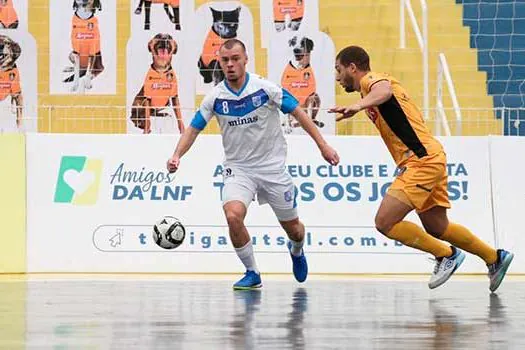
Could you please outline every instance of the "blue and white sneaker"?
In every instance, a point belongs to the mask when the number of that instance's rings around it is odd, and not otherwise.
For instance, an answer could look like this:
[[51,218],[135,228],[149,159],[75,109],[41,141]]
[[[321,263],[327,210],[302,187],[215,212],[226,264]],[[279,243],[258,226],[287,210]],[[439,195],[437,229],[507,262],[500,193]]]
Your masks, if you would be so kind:
[[288,249],[289,250],[293,265],[293,270],[294,276],[297,281],[301,283],[305,281],[307,279],[308,271],[308,267],[306,258],[304,254],[304,250],[301,251],[301,255],[299,256],[294,256],[291,252],[291,250],[292,246],[290,240],[287,245]]
[[465,254],[459,249],[455,247],[451,246],[453,253],[450,257],[444,257],[436,260],[436,264],[432,275],[428,285],[431,290],[438,287],[447,281],[463,262],[465,258]]
[[255,272],[256,271],[247,270],[245,273],[244,277],[234,284],[233,287],[234,290],[250,290],[260,288],[262,287],[262,281],[259,273]]
[[492,293],[498,288],[502,281],[507,271],[509,266],[513,259],[514,255],[513,253],[506,251],[502,249],[497,249],[497,261],[493,264],[487,266],[489,270],[488,275],[490,279],[490,284],[489,288]]

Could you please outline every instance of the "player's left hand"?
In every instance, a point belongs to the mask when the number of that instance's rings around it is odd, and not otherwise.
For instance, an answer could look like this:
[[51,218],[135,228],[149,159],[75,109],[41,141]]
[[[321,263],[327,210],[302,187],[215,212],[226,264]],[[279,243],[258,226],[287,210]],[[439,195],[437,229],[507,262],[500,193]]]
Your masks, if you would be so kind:
[[339,113],[340,115],[336,117],[336,121],[339,121],[350,118],[356,114],[358,112],[362,110],[362,106],[358,104],[354,104],[347,107],[334,107],[328,110],[329,113]]
[[321,154],[326,161],[332,165],[336,165],[339,163],[340,159],[338,154],[336,150],[329,145],[325,144],[320,147]]
[[180,159],[178,156],[174,155],[167,161],[167,169],[169,173],[173,173],[177,171],[180,165]]

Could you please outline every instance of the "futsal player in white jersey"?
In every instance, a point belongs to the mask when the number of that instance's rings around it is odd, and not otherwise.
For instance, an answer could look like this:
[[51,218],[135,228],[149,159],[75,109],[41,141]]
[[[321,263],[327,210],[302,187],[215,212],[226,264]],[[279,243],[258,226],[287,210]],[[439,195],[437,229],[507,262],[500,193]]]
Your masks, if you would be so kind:
[[199,134],[205,127],[212,117],[216,117],[220,126],[225,155],[224,166],[224,185],[222,191],[223,208],[229,228],[230,238],[238,256],[246,268],[246,272],[243,278],[233,285],[234,289],[253,289],[262,287],[260,274],[255,261],[251,240],[244,223],[248,207],[256,196],[261,204],[266,203],[270,205],[281,225],[289,237],[288,248],[292,258],[294,275],[297,281],[302,282],[306,280],[308,272],[307,262],[303,250],[305,231],[304,225],[299,220],[296,205],[296,193],[292,179],[285,169],[287,146],[281,127],[279,110],[286,114],[291,113],[316,143],[324,159],[332,165],[338,164],[339,157],[336,151],[328,145],[309,116],[304,112],[295,98],[279,86],[256,75],[246,72],[247,57],[245,45],[237,39],[230,39],[223,44],[219,50],[220,64],[226,78],[211,90],[205,97],[191,124],[182,135],[171,158],[167,162],[168,171],[175,172],[179,167],[181,158],[190,148]]

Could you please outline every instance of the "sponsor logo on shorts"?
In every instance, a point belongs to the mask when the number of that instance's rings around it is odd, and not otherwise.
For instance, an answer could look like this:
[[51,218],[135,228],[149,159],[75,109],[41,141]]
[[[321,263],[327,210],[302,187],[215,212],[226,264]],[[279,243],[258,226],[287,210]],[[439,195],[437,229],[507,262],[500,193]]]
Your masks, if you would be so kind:
[[286,191],[284,194],[285,201],[287,202],[291,202],[293,199],[292,191]]
[[233,172],[231,168],[225,168],[224,171],[223,175],[225,179],[226,178],[232,177],[234,176]]

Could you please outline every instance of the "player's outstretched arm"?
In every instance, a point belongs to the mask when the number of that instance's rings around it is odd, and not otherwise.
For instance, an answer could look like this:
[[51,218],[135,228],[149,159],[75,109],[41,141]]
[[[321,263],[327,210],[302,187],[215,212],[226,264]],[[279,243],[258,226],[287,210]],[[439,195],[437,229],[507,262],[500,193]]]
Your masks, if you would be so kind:
[[177,171],[180,163],[180,159],[191,147],[199,134],[201,130],[197,129],[190,125],[184,132],[180,138],[173,155],[167,162],[167,168],[170,173]]
[[377,106],[387,101],[391,98],[393,93],[392,88],[390,82],[386,80],[382,80],[372,85],[370,93],[365,97],[354,104],[347,107],[336,107],[332,108],[327,112],[332,113],[336,113],[341,114],[336,117],[336,121],[338,121],[349,118],[353,116],[358,112],[364,109]]
[[339,157],[337,153],[326,141],[323,137],[310,117],[306,114],[302,108],[298,106],[291,113],[299,123],[304,130],[310,135],[315,142],[319,148],[324,159],[328,162],[333,165],[337,165],[339,162]]

